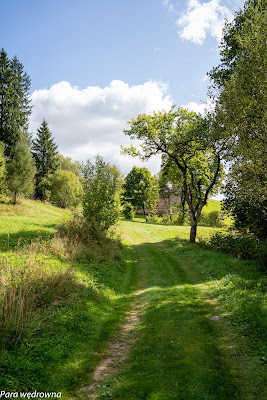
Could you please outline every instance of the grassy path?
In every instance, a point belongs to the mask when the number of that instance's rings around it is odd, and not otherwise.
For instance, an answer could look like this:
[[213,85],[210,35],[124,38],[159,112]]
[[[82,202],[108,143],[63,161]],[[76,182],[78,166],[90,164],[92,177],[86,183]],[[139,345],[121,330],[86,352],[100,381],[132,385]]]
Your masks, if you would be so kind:
[[[97,382],[94,393],[82,393],[87,398],[140,400],[207,399],[265,399],[262,379],[254,371],[256,366],[262,377],[261,365],[256,365],[247,354],[241,354],[242,338],[222,313],[215,298],[211,295],[209,282],[212,277],[209,268],[209,258],[218,263],[217,278],[224,273],[223,266],[228,258],[217,252],[217,257],[190,245],[182,240],[173,239],[178,235],[175,227],[164,227],[140,223],[124,222],[120,229],[126,248],[126,257],[135,258],[139,280],[138,288],[133,294],[133,310],[138,300],[138,314],[127,336],[122,339],[122,331],[114,343],[121,343],[119,354],[125,352],[123,360],[111,346],[109,354],[112,359],[110,366],[103,370]],[[128,323],[127,317],[123,330]],[[220,265],[219,258],[223,258]]]

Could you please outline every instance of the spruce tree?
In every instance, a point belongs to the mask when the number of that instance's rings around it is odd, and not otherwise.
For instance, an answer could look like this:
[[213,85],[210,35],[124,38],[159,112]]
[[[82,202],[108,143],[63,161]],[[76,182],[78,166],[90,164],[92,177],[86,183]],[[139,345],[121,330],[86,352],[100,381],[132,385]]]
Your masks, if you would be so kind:
[[10,157],[12,153],[12,149],[18,141],[24,137],[28,127],[28,119],[31,112],[30,99],[29,93],[30,87],[30,78],[24,70],[23,66],[15,56],[11,61],[8,57],[4,49],[2,49],[0,53],[0,139],[5,145],[5,156]]
[[40,127],[37,132],[37,138],[33,141],[32,150],[33,156],[35,160],[37,169],[36,182],[36,198],[43,200],[44,194],[40,184],[44,178],[48,178],[48,175],[54,172],[58,168],[57,146],[54,141],[52,134],[49,129],[46,120],[43,120]]

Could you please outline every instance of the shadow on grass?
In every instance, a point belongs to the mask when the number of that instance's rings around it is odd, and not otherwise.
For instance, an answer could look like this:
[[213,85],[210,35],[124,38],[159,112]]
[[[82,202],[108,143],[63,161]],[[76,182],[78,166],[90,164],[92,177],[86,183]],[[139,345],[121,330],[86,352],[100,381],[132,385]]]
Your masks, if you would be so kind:
[[[24,229],[18,231],[4,234],[5,233],[0,233],[0,252],[6,252],[15,249],[18,245],[21,246],[28,244],[30,244],[31,240],[37,239],[37,238],[41,237],[48,240],[53,237],[59,225],[54,223],[42,224],[42,228],[40,230],[40,224],[36,223],[31,223],[30,226],[36,226],[37,228],[35,231],[34,229],[28,230],[29,229],[22,230]],[[51,232],[47,231],[51,229]]]
[[105,382],[100,392],[102,396],[98,398],[104,399],[110,389],[110,398],[127,399],[131,400],[140,399],[215,399],[226,400],[234,398],[239,398],[237,389],[230,372],[224,361],[224,356],[218,338],[218,334],[212,322],[207,318],[207,307],[199,300],[197,290],[191,285],[184,284],[179,286],[165,288],[153,287],[146,289],[143,294],[144,303],[149,304],[145,309],[139,328],[139,337],[121,373]]
[[[84,276],[82,284],[75,278],[65,294],[54,298],[49,292],[49,301],[40,303],[33,313],[31,319],[28,323],[27,330],[20,340],[8,340],[8,336],[2,341],[0,335],[0,382],[1,390],[12,391],[48,391],[65,392],[81,384],[83,380],[88,381],[88,375],[94,368],[101,357],[101,353],[108,340],[114,332],[129,305],[130,296],[118,296],[109,289],[92,282],[91,275],[88,277]],[[45,283],[40,289],[45,290]]]
[[[116,262],[99,264],[84,260],[75,261],[73,265],[75,272],[82,275],[82,279],[93,278],[94,284],[74,283],[69,296],[46,310],[46,315],[40,327],[33,331],[32,335],[16,344],[10,349],[2,348],[2,360],[0,380],[1,390],[16,391],[58,391],[69,393],[76,388],[88,384],[93,370],[101,358],[102,352],[119,325],[135,293],[137,270],[145,272],[143,283],[143,298],[144,304],[143,317],[137,330],[139,337],[121,374],[103,386],[103,399],[111,398],[134,399],[223,399],[240,398],[232,377],[226,366],[214,324],[206,317],[210,311],[200,298],[197,285],[209,281],[216,281],[234,272],[242,277],[249,279],[261,276],[255,263],[240,261],[231,256],[205,249],[177,238],[153,243],[145,243],[125,247],[124,253],[125,259],[123,263]],[[40,236],[40,232],[30,231],[25,239],[24,231],[19,231],[16,236],[27,241]],[[56,227],[49,223],[48,227]]]
[[[147,269],[147,276],[141,292],[137,292],[144,305],[141,322],[138,327],[138,339],[121,372],[99,384],[98,399],[114,398],[134,400],[139,399],[177,399],[192,400],[199,399],[226,400],[236,398],[243,398],[244,393],[252,398],[264,399],[266,392],[264,388],[264,365],[257,360],[259,349],[254,352],[255,359],[250,358],[251,366],[240,367],[238,375],[231,370],[238,366],[230,366],[225,360],[232,354],[234,343],[224,338],[230,333],[224,331],[222,338],[216,323],[208,318],[217,310],[206,302],[200,287],[202,283],[223,279],[233,273],[241,278],[253,282],[254,288],[262,274],[257,270],[258,264],[239,260],[231,256],[205,249],[178,238],[159,242],[150,242],[132,246],[132,251],[136,253],[139,268]],[[250,297],[240,291],[237,286],[234,294],[232,286],[232,292],[228,293],[231,306],[235,311],[232,315],[234,321],[239,319],[240,326],[246,321],[254,331],[252,337],[263,335],[264,319],[263,303],[261,300],[249,310],[248,306],[255,295],[254,291]],[[240,330],[233,328],[230,334],[237,335]],[[255,312],[261,315],[256,322]],[[241,385],[245,386],[241,395]],[[239,305],[236,296],[240,299]]]

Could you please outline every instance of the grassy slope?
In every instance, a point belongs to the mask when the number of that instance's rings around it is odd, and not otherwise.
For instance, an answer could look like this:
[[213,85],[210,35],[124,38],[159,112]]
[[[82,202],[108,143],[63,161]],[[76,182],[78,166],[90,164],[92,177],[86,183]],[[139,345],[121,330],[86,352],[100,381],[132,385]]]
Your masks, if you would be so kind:
[[[39,324],[20,340],[2,344],[0,358],[0,390],[17,391],[21,390],[61,391],[66,399],[78,388],[90,382],[92,372],[104,353],[107,341],[115,332],[134,295],[138,276],[142,275],[143,298],[144,308],[137,341],[121,373],[102,385],[99,396],[104,399],[223,399],[265,399],[263,379],[265,364],[266,305],[263,292],[266,287],[256,264],[239,260],[227,255],[202,249],[184,242],[189,238],[189,227],[154,225],[137,222],[123,222],[121,228],[125,243],[124,262],[103,260],[101,264],[86,260],[72,261],[62,254],[42,253],[31,254],[33,261],[57,271],[73,268],[74,277],[66,297],[56,299],[43,308]],[[16,209],[2,206],[1,229],[1,260],[5,268],[8,263],[18,266],[30,255],[14,250],[19,238],[27,241],[40,235],[53,235],[59,223],[71,215],[67,212],[48,205],[27,201]],[[198,234],[204,236],[217,229],[199,227]],[[219,321],[212,321],[207,318],[215,314],[220,316]]]
[[[99,392],[99,399],[157,399],[161,400],[188,399],[266,399],[266,394],[264,378],[266,369],[264,350],[266,352],[266,297],[264,291],[263,277],[255,263],[242,261],[227,255],[207,250],[188,244],[184,239],[188,239],[189,227],[181,227],[153,225],[137,222],[124,222],[121,230],[128,248],[136,256],[137,266],[143,274],[143,315],[139,328],[139,337],[122,371],[104,383]],[[215,315],[219,317],[219,321],[213,321],[208,318]],[[202,234],[207,229],[199,227],[199,233]]]
[[[9,268],[18,269],[30,260],[30,267],[34,269],[38,266],[36,274],[47,270],[47,283],[51,274],[64,273],[71,267],[74,278],[67,282],[66,289],[62,296],[51,295],[47,301],[34,311],[33,320],[27,321],[27,330],[21,338],[17,338],[15,332],[9,330],[8,335],[1,336],[1,324],[0,328],[0,389],[8,391],[61,391],[63,398],[68,398],[68,393],[81,384],[88,381],[88,377],[100,358],[107,341],[119,322],[130,298],[129,293],[134,281],[134,264],[129,261],[123,264],[117,261],[107,263],[104,258],[101,263],[90,262],[85,258],[78,261],[69,259],[58,251],[56,255],[51,252],[47,252],[45,242],[41,244],[39,250],[24,250],[23,244],[42,235],[48,239],[55,233],[58,225],[70,217],[70,212],[32,201],[23,201],[21,205],[15,206],[1,204],[0,213],[5,214],[0,217],[1,259],[1,276],[5,274]],[[41,288],[36,275],[36,287]],[[18,240],[20,243],[17,250]]]

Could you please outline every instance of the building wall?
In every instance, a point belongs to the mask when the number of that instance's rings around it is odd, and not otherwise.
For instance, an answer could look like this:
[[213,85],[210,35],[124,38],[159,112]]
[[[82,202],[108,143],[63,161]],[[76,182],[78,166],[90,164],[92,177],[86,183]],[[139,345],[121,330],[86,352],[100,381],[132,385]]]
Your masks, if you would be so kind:
[[[169,212],[169,200],[170,202],[170,207],[171,213],[175,214],[178,212],[177,211],[174,206],[178,203],[181,203],[181,197],[179,196],[171,196],[170,199],[165,198],[161,197],[159,200],[157,205],[155,209],[156,214],[161,215],[170,213]],[[143,214],[143,210],[136,210],[136,207],[135,210],[136,214],[141,215]],[[150,214],[151,212],[151,210],[147,210],[146,208],[146,214]]]

